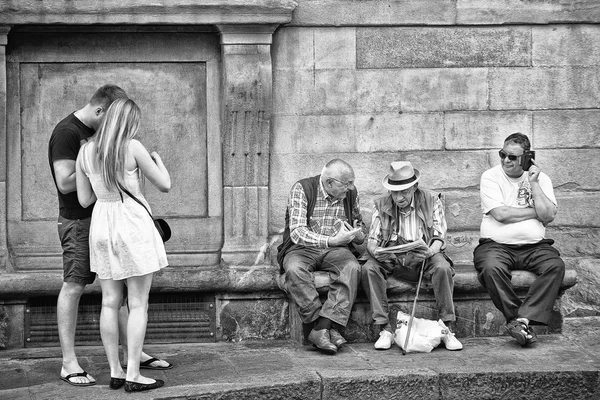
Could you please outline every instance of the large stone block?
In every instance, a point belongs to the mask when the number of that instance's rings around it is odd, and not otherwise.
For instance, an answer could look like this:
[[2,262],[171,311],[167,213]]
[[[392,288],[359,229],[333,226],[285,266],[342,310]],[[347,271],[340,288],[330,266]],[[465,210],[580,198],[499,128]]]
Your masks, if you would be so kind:
[[559,226],[586,227],[600,227],[600,215],[596,212],[589,212],[592,210],[597,210],[600,199],[600,192],[589,192],[560,193],[556,200],[559,204],[559,210],[553,223],[554,225]]
[[[584,259],[600,257],[600,229],[596,228],[583,226],[584,227],[558,226],[553,222],[547,227],[546,236],[551,239],[555,240],[554,246],[560,251],[562,257],[580,258]],[[559,214],[563,211],[561,207]]]
[[404,0],[400,1],[390,0],[363,1],[341,0],[300,0],[293,14],[292,24],[311,26],[316,25],[333,26],[414,24],[431,24],[438,25],[452,24],[455,19],[455,0]]
[[283,293],[258,293],[247,294],[225,294],[216,296],[217,318],[217,328],[220,329],[221,340],[234,341],[253,339],[284,339],[289,337],[289,325],[288,302]]
[[324,28],[315,30],[314,43],[314,65],[315,69],[330,69],[334,68],[353,69],[356,67],[356,29],[353,27],[341,27],[337,28]]
[[594,148],[598,149],[600,146],[600,137],[598,133],[600,130],[600,110],[596,109],[580,109],[576,110],[562,110],[538,111],[533,113],[533,137],[529,136],[536,148],[560,148],[564,147],[575,148]]
[[600,27],[597,25],[558,25],[536,27],[532,28],[532,36],[533,40],[532,53],[532,62],[533,66],[557,66],[561,65],[586,66],[596,66],[600,64]]
[[275,32],[273,36],[272,53],[273,69],[290,69],[294,70],[307,69],[312,69],[314,66],[314,40],[315,28],[282,27]]
[[315,98],[314,94],[315,80],[313,71],[300,69],[294,70],[273,68],[273,104],[272,115],[286,115],[307,114],[311,112]]
[[272,143],[273,153],[315,153],[400,151],[413,150],[441,150],[443,146],[443,121],[441,113],[382,113],[370,115],[323,115],[291,116],[281,115],[273,117],[274,129],[277,133]]
[[445,209],[448,228],[454,230],[475,230],[479,228],[481,222],[482,214],[480,203],[480,196],[479,191],[472,190],[460,191],[441,191],[445,197]]
[[[442,111],[465,110],[480,110],[488,108],[488,74],[487,69],[467,68],[437,69],[415,69],[403,70],[402,79],[402,90],[400,99],[403,111]],[[384,80],[382,84],[387,84]]]
[[356,61],[355,28],[351,27],[339,28],[281,27],[275,34],[273,40],[273,67],[279,69],[306,69],[310,70],[317,69],[355,69]]
[[596,191],[600,188],[600,175],[596,172],[600,170],[600,150],[596,149],[578,149],[561,148],[557,149],[536,151],[536,159],[544,172],[550,176],[555,189],[568,190],[573,190]]
[[600,6],[596,0],[582,0],[563,2],[559,2],[544,0],[531,0],[524,2],[520,0],[508,0],[504,1],[494,0],[458,0],[456,5],[457,11],[457,24],[486,24],[531,23],[536,24],[570,22],[596,22],[600,20]]
[[343,115],[296,115],[290,116],[280,115],[274,117],[274,128],[277,134],[272,143],[272,152],[277,153],[301,153],[306,154],[315,153],[356,152],[356,126],[357,115]]
[[445,143],[445,148],[451,150],[474,149],[484,149],[492,147],[501,148],[504,140],[510,133],[519,132],[526,134],[531,138],[532,114],[527,111],[504,111],[500,112],[490,111],[472,111],[468,112],[452,112],[444,113]]
[[577,270],[578,281],[577,285],[567,290],[561,299],[560,303],[560,307],[564,315],[570,317],[595,316],[600,316],[600,261],[596,258],[578,258],[574,264],[574,268]]
[[489,107],[493,110],[538,109],[545,109],[600,108],[600,67],[554,67],[552,68],[498,68],[490,71],[489,87],[490,95]]
[[376,152],[405,151],[432,150],[442,150],[444,146],[443,127],[443,115],[439,113],[383,113],[369,116],[357,116],[355,127],[356,142],[357,146],[356,150],[361,153]]
[[451,69],[379,70],[354,70],[340,69],[308,71],[304,70],[292,71],[283,69],[274,71],[274,114],[340,114],[386,112],[423,112],[457,110],[478,110],[487,109],[488,94],[487,69],[456,68]]
[[434,28],[420,27],[416,28],[394,27],[383,27],[379,28],[357,28],[356,48],[357,68],[426,68],[449,67],[530,66],[531,36],[530,29],[521,27],[477,28],[448,27]]

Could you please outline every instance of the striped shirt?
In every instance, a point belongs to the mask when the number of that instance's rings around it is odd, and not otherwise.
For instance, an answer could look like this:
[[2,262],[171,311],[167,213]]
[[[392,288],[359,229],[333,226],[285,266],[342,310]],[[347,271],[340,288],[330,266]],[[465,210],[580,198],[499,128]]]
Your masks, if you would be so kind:
[[[395,206],[396,218],[395,229],[389,241],[394,242],[400,238],[407,242],[411,242],[423,238],[427,228],[424,223],[416,215],[413,196],[409,211],[403,213]],[[447,227],[444,208],[441,200],[438,197],[435,202],[433,213],[433,222],[434,236],[444,238],[447,231]],[[374,207],[368,241],[376,241],[378,245],[382,243],[383,239],[381,232],[381,222],[380,215],[376,207]],[[398,230],[398,225],[401,228]]]
[[[288,200],[290,237],[293,242],[308,247],[327,248],[329,237],[334,236],[340,229],[340,220],[346,220],[343,200],[337,199],[327,194],[324,189],[320,181],[315,204],[310,220],[310,224],[307,224],[307,212],[308,202],[303,188],[301,183],[297,182],[292,188]],[[352,213],[352,220],[357,220],[362,221],[360,214],[359,197],[357,196]],[[361,222],[364,234],[367,235],[367,230],[364,224]],[[347,221],[352,225],[352,221]]]

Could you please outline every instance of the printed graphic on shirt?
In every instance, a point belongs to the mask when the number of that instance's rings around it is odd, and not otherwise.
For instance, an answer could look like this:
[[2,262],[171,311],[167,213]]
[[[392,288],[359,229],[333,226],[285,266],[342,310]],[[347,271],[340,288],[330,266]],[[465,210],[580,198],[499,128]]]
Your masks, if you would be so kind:
[[518,186],[517,199],[517,206],[525,208],[529,207],[532,208],[534,207],[534,201],[531,192],[531,188],[530,184],[528,180],[524,180],[519,182]]

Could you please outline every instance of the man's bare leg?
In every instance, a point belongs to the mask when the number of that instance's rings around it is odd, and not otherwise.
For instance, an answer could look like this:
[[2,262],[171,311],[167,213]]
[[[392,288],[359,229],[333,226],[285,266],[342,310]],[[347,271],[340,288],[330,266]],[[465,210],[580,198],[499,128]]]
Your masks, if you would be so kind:
[[[59,294],[57,304],[57,315],[59,339],[63,357],[61,372],[61,377],[65,377],[74,373],[80,373],[84,371],[78,362],[75,352],[75,335],[79,302],[85,288],[85,284],[70,282],[64,282]],[[82,384],[95,382],[95,379],[89,375],[77,377],[70,378],[70,382]]]

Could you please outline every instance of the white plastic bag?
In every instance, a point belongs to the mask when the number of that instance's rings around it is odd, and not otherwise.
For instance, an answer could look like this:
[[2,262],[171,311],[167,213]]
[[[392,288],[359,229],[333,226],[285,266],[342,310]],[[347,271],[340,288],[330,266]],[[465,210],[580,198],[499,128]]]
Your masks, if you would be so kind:
[[413,318],[408,344],[406,349],[404,349],[410,315],[399,311],[397,315],[397,327],[394,340],[396,344],[407,352],[431,352],[432,349],[440,345],[445,327],[440,325],[438,321],[419,318]]

